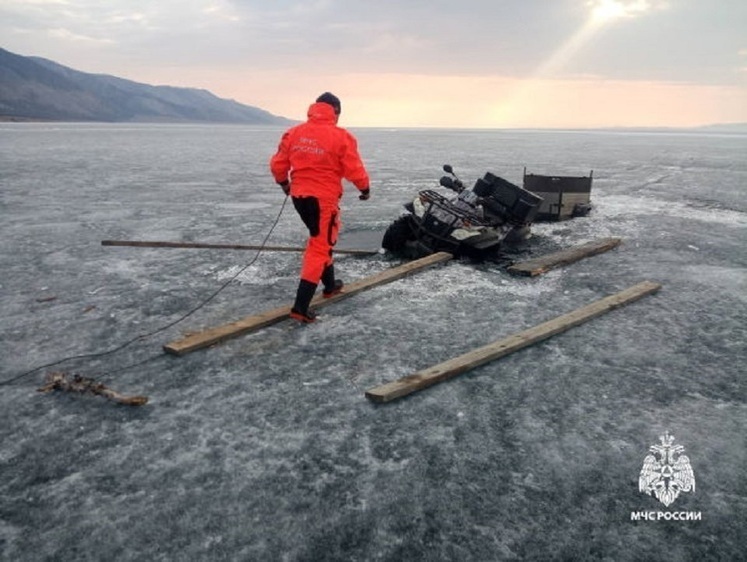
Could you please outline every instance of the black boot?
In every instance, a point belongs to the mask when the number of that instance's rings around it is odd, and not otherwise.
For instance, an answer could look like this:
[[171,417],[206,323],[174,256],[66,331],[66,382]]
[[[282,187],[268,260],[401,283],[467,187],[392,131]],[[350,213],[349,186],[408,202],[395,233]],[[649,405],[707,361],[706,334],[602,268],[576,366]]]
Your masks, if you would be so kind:
[[323,298],[329,298],[341,292],[344,284],[341,280],[335,280],[334,264],[326,266],[322,274],[321,280],[323,284]]
[[290,313],[290,317],[303,323],[311,323],[315,321],[317,315],[308,308],[315,293],[317,285],[308,281],[302,279],[300,280],[295,301]]

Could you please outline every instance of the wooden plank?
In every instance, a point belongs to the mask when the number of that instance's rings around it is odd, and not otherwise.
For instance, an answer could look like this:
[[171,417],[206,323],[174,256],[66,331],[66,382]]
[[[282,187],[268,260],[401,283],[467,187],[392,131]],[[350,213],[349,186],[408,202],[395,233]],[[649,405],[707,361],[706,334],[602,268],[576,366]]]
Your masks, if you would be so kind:
[[[289,318],[290,306],[283,306],[265,312],[249,316],[237,321],[187,336],[180,340],[164,345],[164,350],[168,353],[176,355],[182,355],[265,327]],[[334,303],[366,290],[391,282],[439,263],[447,261],[453,258],[452,254],[445,252],[440,252],[418,260],[403,264],[346,285],[342,293],[326,299],[318,294],[312,301],[311,306],[317,309]]]
[[466,372],[479,366],[546,339],[570,329],[596,317],[655,292],[661,288],[661,284],[645,281],[623,291],[607,297],[544,323],[502,339],[457,357],[389,383],[367,390],[365,396],[372,401],[378,403],[387,402],[405,396]]
[[[284,246],[230,244],[214,243],[184,242],[150,241],[113,240],[102,240],[101,246],[118,246],[156,248],[204,249],[254,250],[272,251],[281,252],[303,252],[306,247]],[[335,248],[333,253],[340,254],[356,255],[365,256],[375,254],[379,252],[373,250],[353,249],[339,249]]]
[[528,276],[536,276],[544,273],[552,269],[578,261],[584,258],[608,251],[613,248],[618,246],[621,242],[621,238],[604,238],[557,252],[515,264],[507,268],[508,272],[515,275]]

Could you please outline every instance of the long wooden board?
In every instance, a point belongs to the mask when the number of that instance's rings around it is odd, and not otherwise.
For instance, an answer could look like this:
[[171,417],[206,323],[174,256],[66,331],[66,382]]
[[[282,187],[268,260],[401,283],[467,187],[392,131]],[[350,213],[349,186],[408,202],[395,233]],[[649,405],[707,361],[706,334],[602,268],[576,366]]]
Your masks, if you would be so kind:
[[511,265],[507,268],[508,272],[514,275],[529,276],[537,276],[557,267],[573,263],[587,257],[602,253],[618,246],[621,242],[621,238],[604,238],[546,255],[533,259]]
[[387,402],[410,394],[451,378],[494,360],[563,332],[594,318],[659,290],[662,285],[647,280],[632,287],[534,327],[507,337],[457,357],[389,383],[367,390],[364,395],[372,401],[379,403]]
[[[289,318],[290,306],[283,306],[265,312],[249,316],[237,321],[187,336],[182,339],[164,345],[164,350],[168,353],[176,355],[182,355],[265,327]],[[321,295],[317,295],[312,302],[311,306],[318,309],[364,291],[396,280],[429,267],[452,259],[453,255],[446,252],[440,252],[384,271],[369,277],[345,285],[343,292],[325,300]]]
[[[231,244],[211,243],[155,241],[111,240],[102,240],[101,245],[108,246],[158,248],[199,249],[218,249],[241,250],[257,250],[283,252],[303,252],[306,248],[293,246],[282,246]],[[357,255],[364,256],[376,254],[376,250],[334,248],[334,253],[339,254]]]

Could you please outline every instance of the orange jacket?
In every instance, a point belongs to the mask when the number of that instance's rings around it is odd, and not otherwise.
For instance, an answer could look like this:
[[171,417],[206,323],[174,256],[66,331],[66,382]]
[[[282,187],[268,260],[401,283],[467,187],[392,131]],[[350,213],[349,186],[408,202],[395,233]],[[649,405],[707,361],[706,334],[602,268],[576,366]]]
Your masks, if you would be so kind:
[[350,180],[361,192],[369,187],[369,177],[359,154],[355,137],[343,128],[337,126],[337,118],[332,107],[326,103],[318,102],[309,106],[307,122],[291,128],[282,136],[276,154],[270,159],[270,169],[277,183],[290,180],[292,197],[314,196],[320,199],[338,201],[343,192],[342,179]]

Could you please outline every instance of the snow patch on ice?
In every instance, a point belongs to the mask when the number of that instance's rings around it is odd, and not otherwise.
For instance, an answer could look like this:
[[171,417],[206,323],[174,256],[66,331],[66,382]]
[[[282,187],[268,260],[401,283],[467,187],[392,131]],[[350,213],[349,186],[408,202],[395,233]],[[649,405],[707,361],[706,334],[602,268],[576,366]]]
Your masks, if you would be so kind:
[[674,201],[667,201],[638,196],[622,195],[606,195],[599,198],[595,203],[595,218],[606,219],[654,215],[690,219],[705,222],[736,227],[747,227],[747,213],[731,210],[705,207],[699,208],[686,203]]

